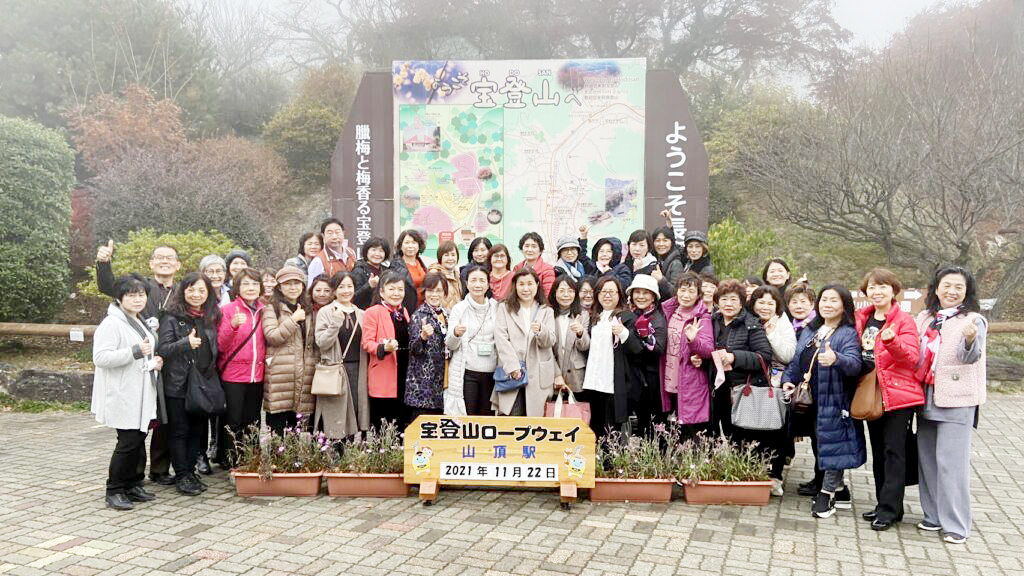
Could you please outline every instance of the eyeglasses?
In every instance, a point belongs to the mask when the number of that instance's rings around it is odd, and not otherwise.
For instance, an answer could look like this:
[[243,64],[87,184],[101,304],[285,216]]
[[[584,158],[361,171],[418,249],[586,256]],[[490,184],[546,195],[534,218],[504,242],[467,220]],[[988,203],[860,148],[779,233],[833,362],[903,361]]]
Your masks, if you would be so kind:
[[619,291],[616,289],[609,290],[605,289],[602,289],[599,293],[599,294],[604,295],[619,295]]
[[173,262],[178,260],[177,256],[165,255],[154,255],[151,259],[155,261]]

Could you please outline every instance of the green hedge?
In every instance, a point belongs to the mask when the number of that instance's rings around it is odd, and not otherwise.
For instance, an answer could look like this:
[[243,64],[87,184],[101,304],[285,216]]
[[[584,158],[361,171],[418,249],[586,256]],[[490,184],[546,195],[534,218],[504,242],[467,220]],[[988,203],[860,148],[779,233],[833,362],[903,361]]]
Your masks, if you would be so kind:
[[0,116],[0,321],[46,322],[53,319],[63,306],[68,296],[69,256],[68,252],[72,188],[75,182],[75,161],[73,151],[59,133],[29,120]]
[[[199,232],[189,232],[177,234],[158,234],[149,228],[130,233],[126,241],[118,243],[115,238],[115,249],[112,259],[114,277],[130,273],[138,273],[148,278],[153,274],[149,267],[149,259],[156,245],[170,245],[176,249],[182,264],[178,274],[179,278],[192,271],[196,271],[202,258],[210,254],[224,255],[239,247],[228,237],[219,231]],[[91,266],[86,269],[89,279],[78,284],[78,291],[81,295],[107,298],[98,291],[95,266]],[[106,244],[105,238],[100,244]]]

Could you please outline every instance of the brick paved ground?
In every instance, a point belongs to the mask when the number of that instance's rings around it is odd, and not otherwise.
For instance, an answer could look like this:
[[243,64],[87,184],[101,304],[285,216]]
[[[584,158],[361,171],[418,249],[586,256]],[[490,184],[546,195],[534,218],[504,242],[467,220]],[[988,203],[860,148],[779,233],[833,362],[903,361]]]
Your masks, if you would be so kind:
[[689,506],[677,500],[667,505],[597,505],[584,501],[569,512],[560,510],[556,493],[535,491],[488,492],[443,490],[438,505],[423,508],[414,497],[396,500],[348,499],[244,499],[236,497],[224,472],[213,476],[207,494],[194,498],[179,496],[170,488],[151,486],[160,498],[126,513],[107,510],[103,502],[103,484],[115,434],[95,426],[89,414],[0,414],[0,574],[270,574],[690,574],[850,575],[869,574],[1024,574],[1024,498],[1018,478],[1024,477],[1024,397],[995,396],[984,409],[982,426],[975,438],[973,464],[975,531],[966,546],[945,545],[935,533],[919,533],[913,526],[921,518],[916,488],[909,488],[907,522],[887,532],[875,533],[858,516],[872,506],[871,476],[865,467],[853,472],[854,508],[823,521],[811,518],[809,499],[795,496],[796,485],[810,476],[810,458],[805,444],[786,478],[787,495],[762,508]]

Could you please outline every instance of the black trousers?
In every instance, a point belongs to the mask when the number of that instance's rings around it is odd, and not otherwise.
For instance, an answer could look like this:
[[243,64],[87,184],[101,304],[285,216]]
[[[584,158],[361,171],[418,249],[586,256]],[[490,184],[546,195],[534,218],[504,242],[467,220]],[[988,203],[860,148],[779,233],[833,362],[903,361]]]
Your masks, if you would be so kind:
[[786,449],[788,434],[785,427],[778,430],[753,430],[732,426],[731,439],[735,442],[742,443],[757,442],[760,453],[771,455],[770,476],[774,479],[782,479],[782,474],[785,463]]
[[650,435],[653,431],[654,424],[665,423],[667,414],[662,409],[659,382],[652,382],[648,379],[642,389],[640,397],[633,407],[633,412],[637,418],[638,427],[637,434],[645,436]]
[[381,419],[393,420],[401,431],[405,429],[411,421],[411,410],[404,402],[404,393],[401,397],[395,398],[369,398],[370,416],[370,424],[374,427],[379,427],[381,423]]
[[488,373],[465,370],[463,380],[463,391],[467,414],[472,415],[494,415],[490,399],[494,388],[493,373]]
[[727,382],[722,384],[719,388],[712,390],[711,416],[711,431],[712,435],[717,436],[721,435],[729,437],[733,436],[734,427],[731,421],[731,410],[732,406],[730,386]]
[[292,411],[286,411],[272,414],[268,412],[265,416],[267,426],[278,435],[283,435],[285,428],[294,428],[297,423],[297,413]]
[[107,495],[122,493],[135,486],[142,486],[145,476],[146,451],[145,444],[147,433],[137,430],[117,429],[117,442],[110,461],[106,486]]
[[590,427],[597,437],[600,438],[607,434],[609,428],[616,429],[615,418],[614,395],[591,390],[586,390],[577,395],[579,401],[589,402],[591,410],[591,418]]
[[[169,473],[171,465],[171,460],[169,440],[169,425],[162,423],[153,429],[150,438],[150,451],[149,455],[150,463],[150,477],[157,475],[165,475]],[[146,462],[145,456],[138,465],[138,473],[145,476]]]
[[183,398],[167,398],[167,409],[169,424],[169,440],[171,457],[175,472],[175,481],[180,480],[193,473],[200,452],[206,448],[207,428],[208,417],[188,414],[185,409],[185,402]]
[[259,426],[263,397],[263,383],[246,383],[222,382],[226,399],[227,409],[220,422],[227,430],[221,430],[218,436],[221,440],[221,453],[229,465],[233,465],[235,452],[232,437],[226,432],[230,430],[240,441],[249,426],[254,425]]
[[907,456],[906,451],[906,439],[914,413],[914,407],[885,412],[878,420],[868,422],[877,505],[875,510],[878,520],[888,522],[902,520],[904,513],[903,503],[906,479]]

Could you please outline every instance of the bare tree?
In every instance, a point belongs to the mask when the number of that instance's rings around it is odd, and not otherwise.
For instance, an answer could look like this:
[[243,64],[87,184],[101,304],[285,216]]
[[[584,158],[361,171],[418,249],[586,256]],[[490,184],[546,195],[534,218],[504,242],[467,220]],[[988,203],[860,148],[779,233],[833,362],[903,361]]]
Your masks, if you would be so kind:
[[749,125],[732,167],[753,191],[767,197],[777,214],[801,227],[853,241],[879,243],[890,262],[929,274],[943,262],[972,266],[993,288],[991,295],[999,299],[993,314],[996,318],[1024,279],[1024,109],[1018,99],[1024,88],[1024,62],[1004,43],[996,47],[978,41],[976,30],[960,38],[912,36],[836,79],[822,108],[798,102],[777,109],[758,125]]

